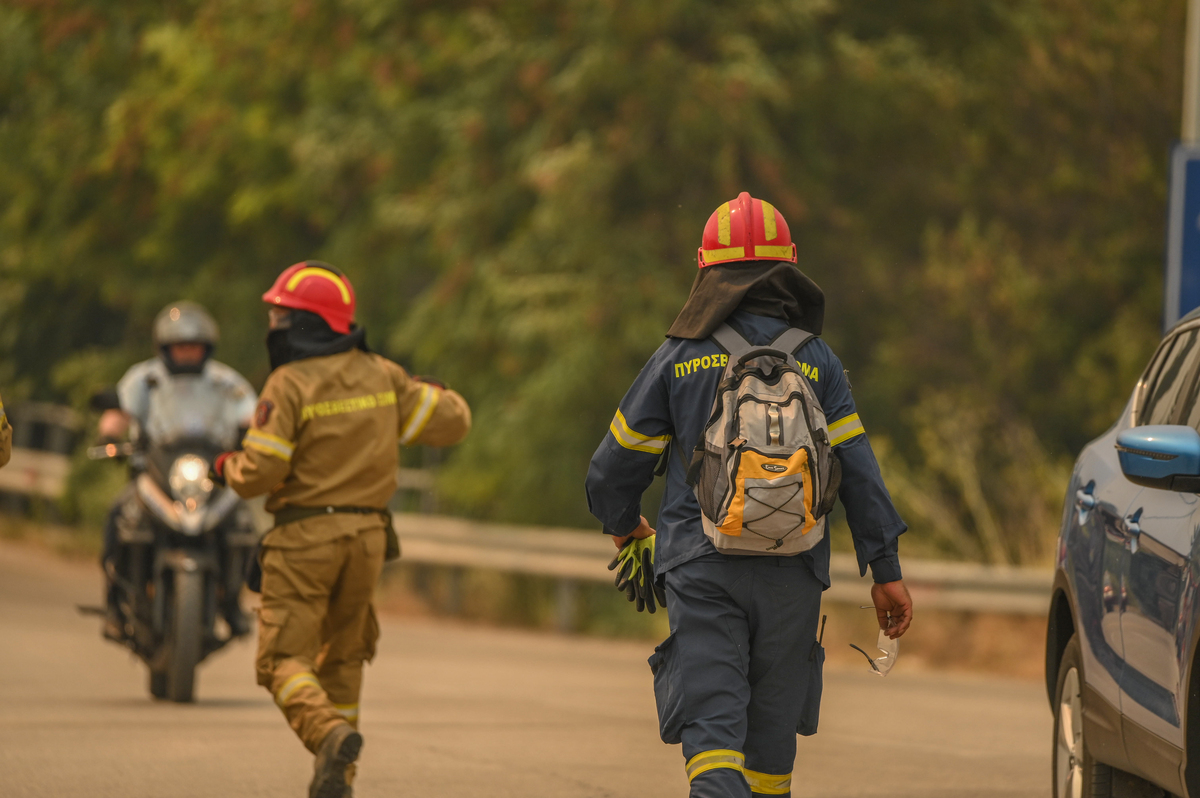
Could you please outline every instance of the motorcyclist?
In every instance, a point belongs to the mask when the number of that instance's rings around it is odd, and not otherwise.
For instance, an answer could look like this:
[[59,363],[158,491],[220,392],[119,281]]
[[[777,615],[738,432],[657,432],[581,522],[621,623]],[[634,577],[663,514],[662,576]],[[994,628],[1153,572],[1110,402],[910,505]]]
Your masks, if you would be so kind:
[[[132,366],[117,385],[116,397],[118,406],[106,409],[99,420],[98,431],[102,443],[116,442],[128,433],[135,449],[131,465],[134,473],[142,469],[140,455],[153,443],[166,443],[185,438],[204,438],[217,448],[226,450],[236,447],[251,423],[257,399],[255,390],[236,370],[211,358],[219,337],[218,325],[203,307],[187,300],[169,304],[157,315],[153,327],[153,342],[158,356]],[[105,636],[120,641],[126,636],[126,622],[119,604],[120,592],[114,581],[123,574],[117,522],[122,513],[142,512],[131,483],[114,504],[107,519],[101,563],[108,579]],[[237,596],[227,596],[223,611],[235,635],[248,632],[248,624],[237,606]]]

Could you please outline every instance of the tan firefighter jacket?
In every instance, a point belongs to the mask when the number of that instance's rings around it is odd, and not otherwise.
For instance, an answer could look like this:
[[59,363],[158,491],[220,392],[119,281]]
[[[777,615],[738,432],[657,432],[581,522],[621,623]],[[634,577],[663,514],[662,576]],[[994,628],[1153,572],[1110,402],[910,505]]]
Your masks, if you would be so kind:
[[[398,365],[376,354],[357,350],[294,361],[273,370],[262,390],[253,425],[243,440],[244,449],[227,458],[222,471],[229,485],[244,498],[269,493],[265,509],[275,514],[288,507],[343,506],[385,508],[396,489],[400,444],[450,445],[461,441],[470,429],[471,415],[467,403],[458,393],[415,380]],[[286,548],[307,547],[356,532],[364,519],[340,513],[320,516],[273,529],[264,540],[264,545]]]

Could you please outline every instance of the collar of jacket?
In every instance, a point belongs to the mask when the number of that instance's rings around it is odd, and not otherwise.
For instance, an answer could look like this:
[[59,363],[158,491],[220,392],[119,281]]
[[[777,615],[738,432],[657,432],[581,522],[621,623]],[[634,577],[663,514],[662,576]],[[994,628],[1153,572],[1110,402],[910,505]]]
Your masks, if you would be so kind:
[[291,326],[285,329],[272,330],[268,333],[267,342],[268,353],[272,370],[288,363],[303,359],[337,354],[357,348],[369,352],[364,328],[356,326],[347,334],[340,334],[332,330],[327,323],[316,314],[305,311],[293,311]]
[[751,261],[740,263],[714,265],[701,269],[694,282],[687,301],[667,333],[667,337],[687,339],[705,339],[736,310],[740,309],[756,315],[787,320],[788,324],[819,335],[822,331],[825,301],[823,292],[812,280],[792,264],[778,261]]

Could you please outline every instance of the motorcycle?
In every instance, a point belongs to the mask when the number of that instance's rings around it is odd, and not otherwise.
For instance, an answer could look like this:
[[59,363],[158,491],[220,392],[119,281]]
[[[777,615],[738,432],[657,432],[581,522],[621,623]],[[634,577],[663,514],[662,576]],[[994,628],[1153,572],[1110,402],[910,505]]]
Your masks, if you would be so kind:
[[179,702],[194,701],[197,666],[208,656],[249,631],[249,624],[238,602],[249,560],[256,550],[258,537],[251,509],[230,488],[218,486],[209,478],[210,463],[220,451],[208,440],[193,437],[137,452],[132,444],[109,443],[87,450],[91,459],[133,457],[133,479],[119,499],[116,512],[117,562],[107,564],[108,576],[118,592],[118,605],[126,622],[121,634],[110,637],[133,651],[149,668],[149,692],[156,698]]

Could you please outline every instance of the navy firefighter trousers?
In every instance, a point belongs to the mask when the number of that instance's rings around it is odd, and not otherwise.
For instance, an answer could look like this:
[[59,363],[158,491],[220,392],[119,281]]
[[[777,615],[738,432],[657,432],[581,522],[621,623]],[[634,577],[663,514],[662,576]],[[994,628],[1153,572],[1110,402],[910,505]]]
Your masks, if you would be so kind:
[[740,557],[712,554],[680,564],[664,574],[671,633],[650,658],[662,738],[667,744],[682,743],[692,798],[748,798],[752,795],[790,796],[797,735],[816,732],[821,692],[824,652],[816,640],[822,585],[799,557]]

